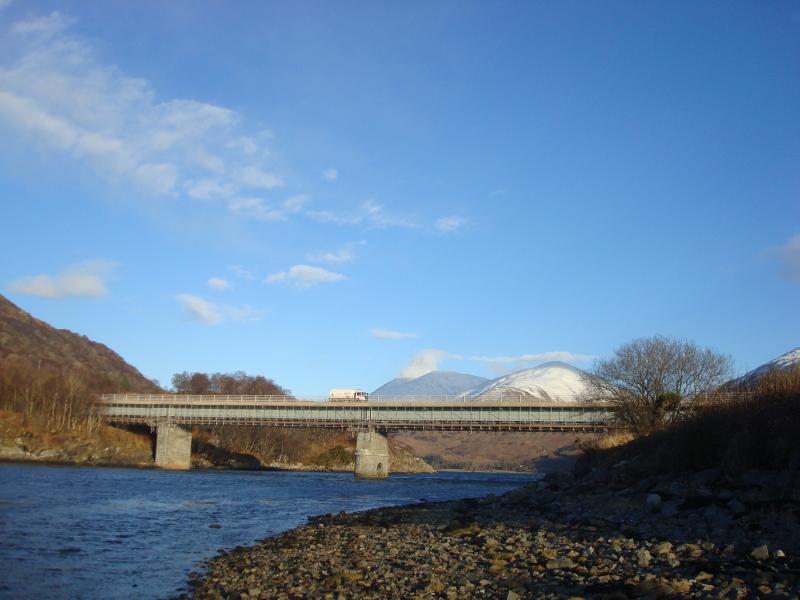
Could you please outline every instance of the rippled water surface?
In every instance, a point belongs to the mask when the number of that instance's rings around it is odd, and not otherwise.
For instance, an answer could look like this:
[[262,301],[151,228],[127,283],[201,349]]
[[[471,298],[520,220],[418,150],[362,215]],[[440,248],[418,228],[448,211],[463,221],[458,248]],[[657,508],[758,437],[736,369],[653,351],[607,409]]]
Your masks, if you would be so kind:
[[[212,557],[219,550],[247,544],[305,523],[308,516],[430,500],[462,498],[504,492],[530,480],[531,475],[455,473],[395,475],[384,481],[360,481],[346,473],[196,471],[178,472],[151,470],[62,467],[0,464],[0,598],[166,598],[185,589],[188,574],[199,561]],[[219,523],[220,529],[208,527]]]

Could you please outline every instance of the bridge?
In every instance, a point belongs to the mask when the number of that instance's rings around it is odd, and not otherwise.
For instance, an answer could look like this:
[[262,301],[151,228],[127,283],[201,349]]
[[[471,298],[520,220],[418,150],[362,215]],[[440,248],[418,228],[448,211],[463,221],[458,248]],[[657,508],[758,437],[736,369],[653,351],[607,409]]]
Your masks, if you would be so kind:
[[99,397],[95,406],[96,413],[105,422],[123,424],[145,424],[156,430],[156,465],[165,468],[186,469],[190,467],[191,428],[226,425],[243,425],[273,427],[345,429],[357,432],[355,475],[364,478],[386,477],[389,471],[388,433],[408,430],[467,431],[528,431],[532,432],[563,431],[588,432],[605,430],[612,426],[613,411],[609,406],[581,404],[562,399],[545,402],[527,396],[507,395],[467,398],[460,396],[395,396],[371,397],[368,402],[338,401],[278,396],[106,394]]

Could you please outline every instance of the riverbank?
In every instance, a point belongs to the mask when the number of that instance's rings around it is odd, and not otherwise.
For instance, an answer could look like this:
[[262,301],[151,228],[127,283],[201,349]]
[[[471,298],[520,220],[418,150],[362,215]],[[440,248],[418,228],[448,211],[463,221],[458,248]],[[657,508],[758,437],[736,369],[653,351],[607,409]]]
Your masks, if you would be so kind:
[[735,479],[724,479],[719,469],[659,478],[643,478],[636,482],[604,481],[606,474],[576,480],[568,474],[557,474],[499,497],[412,505],[311,519],[309,524],[253,546],[222,554],[208,563],[206,572],[193,582],[194,598],[475,598],[664,597],[729,598],[760,597],[797,598],[800,593],[800,489],[798,472],[748,472]]
[[[154,438],[147,429],[129,430],[97,423],[90,431],[83,427],[64,431],[48,427],[43,419],[11,411],[0,411],[0,462],[49,464],[54,465],[99,466],[145,468],[154,467]],[[352,472],[354,468],[355,441],[349,446],[316,447],[313,442],[308,442],[308,451],[297,456],[282,456],[277,459],[267,459],[246,453],[233,451],[216,443],[208,431],[196,430],[194,434],[192,457],[192,469],[227,470],[270,470],[326,472]],[[431,473],[435,471],[430,465],[410,452],[404,445],[390,442],[392,457],[392,471],[398,473]]]

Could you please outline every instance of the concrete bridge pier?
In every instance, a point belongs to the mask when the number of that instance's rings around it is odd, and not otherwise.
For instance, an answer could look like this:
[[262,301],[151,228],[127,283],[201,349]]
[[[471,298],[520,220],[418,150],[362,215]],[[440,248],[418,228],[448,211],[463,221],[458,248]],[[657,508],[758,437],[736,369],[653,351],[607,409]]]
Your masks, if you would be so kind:
[[380,479],[388,477],[390,466],[388,440],[385,435],[374,430],[358,431],[355,458],[355,477],[362,479]]
[[169,469],[185,470],[191,468],[191,450],[192,432],[178,425],[172,424],[161,424],[156,427],[156,442],[155,465],[160,468]]

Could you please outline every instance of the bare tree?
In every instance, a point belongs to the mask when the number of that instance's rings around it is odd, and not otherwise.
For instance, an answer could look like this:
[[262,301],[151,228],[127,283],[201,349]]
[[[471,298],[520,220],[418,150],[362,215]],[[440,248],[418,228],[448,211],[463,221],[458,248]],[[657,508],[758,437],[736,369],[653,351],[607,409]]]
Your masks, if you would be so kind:
[[658,336],[633,340],[619,347],[611,358],[597,360],[592,373],[584,377],[587,389],[586,400],[606,402],[614,407],[618,421],[639,433],[648,433],[672,421],[680,414],[682,405],[691,403],[701,395],[713,390],[730,377],[732,369],[732,358],[707,348],[700,348],[693,342]]

